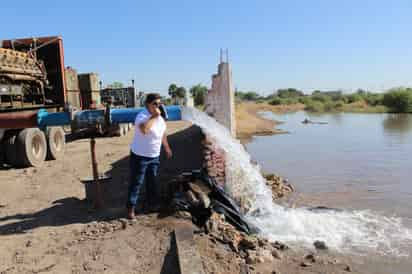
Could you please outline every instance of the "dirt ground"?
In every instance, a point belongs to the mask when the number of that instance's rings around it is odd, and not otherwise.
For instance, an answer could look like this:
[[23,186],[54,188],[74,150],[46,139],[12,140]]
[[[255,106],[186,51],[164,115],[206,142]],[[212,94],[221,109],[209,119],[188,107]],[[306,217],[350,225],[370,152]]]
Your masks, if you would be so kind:
[[[128,164],[129,144],[133,136],[133,130],[126,137],[96,138],[96,149],[99,172],[110,174],[112,179],[109,185],[105,185],[105,210],[93,211],[90,203],[85,201],[85,187],[81,182],[82,178],[91,176],[91,167],[89,147],[89,140],[83,139],[67,143],[64,158],[54,161],[47,161],[41,168],[9,169],[0,169],[0,190],[3,194],[0,198],[0,273],[103,273],[172,273],[170,265],[165,259],[170,249],[170,234],[177,220],[169,217],[161,218],[156,214],[140,215],[136,222],[131,223],[124,219],[124,207],[128,181]],[[169,122],[167,128],[172,140],[174,133],[190,131],[190,124],[186,122]],[[163,169],[163,177],[178,172],[174,163]],[[174,156],[179,160],[184,156],[178,154]],[[185,157],[186,161],[194,162],[190,157]],[[190,164],[183,163],[190,168]]]
[[[178,218],[161,213],[140,214],[135,222],[124,219],[125,211],[124,207],[128,182],[128,164],[129,144],[133,136],[132,130],[126,137],[96,138],[96,150],[100,173],[112,175],[112,180],[104,185],[105,193],[105,206],[103,210],[95,211],[85,199],[85,188],[81,180],[91,175],[89,140],[83,139],[67,143],[65,157],[55,161],[48,161],[40,168],[11,169],[5,168],[0,169],[0,213],[0,274],[26,273],[179,273],[172,233],[175,226],[190,224],[190,220]],[[220,242],[203,233],[197,233],[195,237],[206,273],[343,273],[345,266],[327,259],[301,266],[304,254],[284,253],[281,260],[277,259],[269,263],[246,264],[244,259],[237,253],[232,251],[228,245]],[[160,183],[165,182],[182,171],[198,168],[201,163],[201,153],[199,128],[193,126],[187,122],[168,122],[169,141],[174,151],[173,159],[167,162],[161,157]]]

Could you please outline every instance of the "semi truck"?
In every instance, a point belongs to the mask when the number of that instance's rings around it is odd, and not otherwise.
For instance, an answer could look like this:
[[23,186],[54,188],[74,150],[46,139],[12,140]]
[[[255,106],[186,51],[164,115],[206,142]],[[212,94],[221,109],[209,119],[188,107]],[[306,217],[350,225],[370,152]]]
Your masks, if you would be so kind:
[[[65,69],[64,62],[63,41],[61,36],[53,36],[51,37],[30,38],[7,40],[0,40],[0,167],[5,163],[11,166],[23,167],[32,166],[41,166],[46,159],[58,159],[64,154],[65,142],[65,132],[62,126],[68,126],[72,131],[87,131],[97,135],[109,134],[115,130],[120,130],[119,135],[123,135],[134,120],[137,114],[143,108],[112,108],[108,105],[104,108],[99,104],[100,98],[94,99],[94,94],[100,94],[96,87],[98,81],[96,73],[85,74],[78,78],[80,88],[69,79],[66,80],[66,75],[74,77],[75,72]],[[168,106],[169,120],[181,120],[181,109],[176,106]],[[87,97],[79,105],[77,90],[81,90],[83,85]],[[85,105],[93,109],[84,109]],[[76,106],[78,108],[72,108],[71,103]],[[96,108],[96,104],[101,106]]]
[[40,109],[46,109],[51,112],[63,112],[66,105],[66,90],[64,70],[64,61],[63,42],[60,36],[46,37],[5,40],[0,41],[0,160],[14,166],[40,166],[45,159],[57,159],[64,153],[65,139],[65,134],[61,126],[41,128],[38,127],[37,114]]

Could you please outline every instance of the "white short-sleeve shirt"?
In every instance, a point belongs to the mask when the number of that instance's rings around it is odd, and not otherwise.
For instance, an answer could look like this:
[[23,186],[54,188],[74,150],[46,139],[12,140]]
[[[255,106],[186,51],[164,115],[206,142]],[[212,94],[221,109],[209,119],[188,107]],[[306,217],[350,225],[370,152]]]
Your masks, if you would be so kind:
[[158,116],[152,126],[145,135],[142,133],[139,127],[140,123],[144,123],[150,119],[151,115],[146,108],[136,116],[135,123],[135,132],[133,141],[131,145],[131,151],[135,154],[140,156],[149,157],[157,157],[160,155],[160,151],[162,142],[162,138],[166,130],[166,124],[164,120],[161,116]]

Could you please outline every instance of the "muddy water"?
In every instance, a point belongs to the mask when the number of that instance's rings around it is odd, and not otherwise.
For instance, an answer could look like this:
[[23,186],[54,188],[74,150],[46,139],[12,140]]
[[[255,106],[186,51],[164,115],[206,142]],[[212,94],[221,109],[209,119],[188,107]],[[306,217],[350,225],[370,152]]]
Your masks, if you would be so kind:
[[[247,150],[266,172],[275,172],[289,179],[292,184],[296,187],[299,194],[295,196],[293,202],[299,205],[323,206],[336,207],[348,209],[369,209],[387,216],[400,216],[405,226],[412,229],[412,114],[349,114],[345,113],[327,114],[312,114],[301,112],[279,115],[275,115],[271,113],[264,113],[265,116],[284,122],[280,128],[290,132],[289,134],[254,138],[247,146]],[[365,257],[359,264],[373,273],[409,273],[412,266],[411,258],[378,258],[371,261]],[[302,124],[305,118],[321,124]]]

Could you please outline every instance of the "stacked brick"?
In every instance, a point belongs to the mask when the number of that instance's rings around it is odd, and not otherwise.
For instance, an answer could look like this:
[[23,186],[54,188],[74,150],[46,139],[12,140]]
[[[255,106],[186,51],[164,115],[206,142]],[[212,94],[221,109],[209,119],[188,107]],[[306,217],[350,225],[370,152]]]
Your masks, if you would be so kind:
[[225,154],[224,149],[219,148],[207,135],[203,141],[203,166],[207,171],[209,176],[215,179],[216,183],[221,187],[224,188],[226,175],[225,172]]

